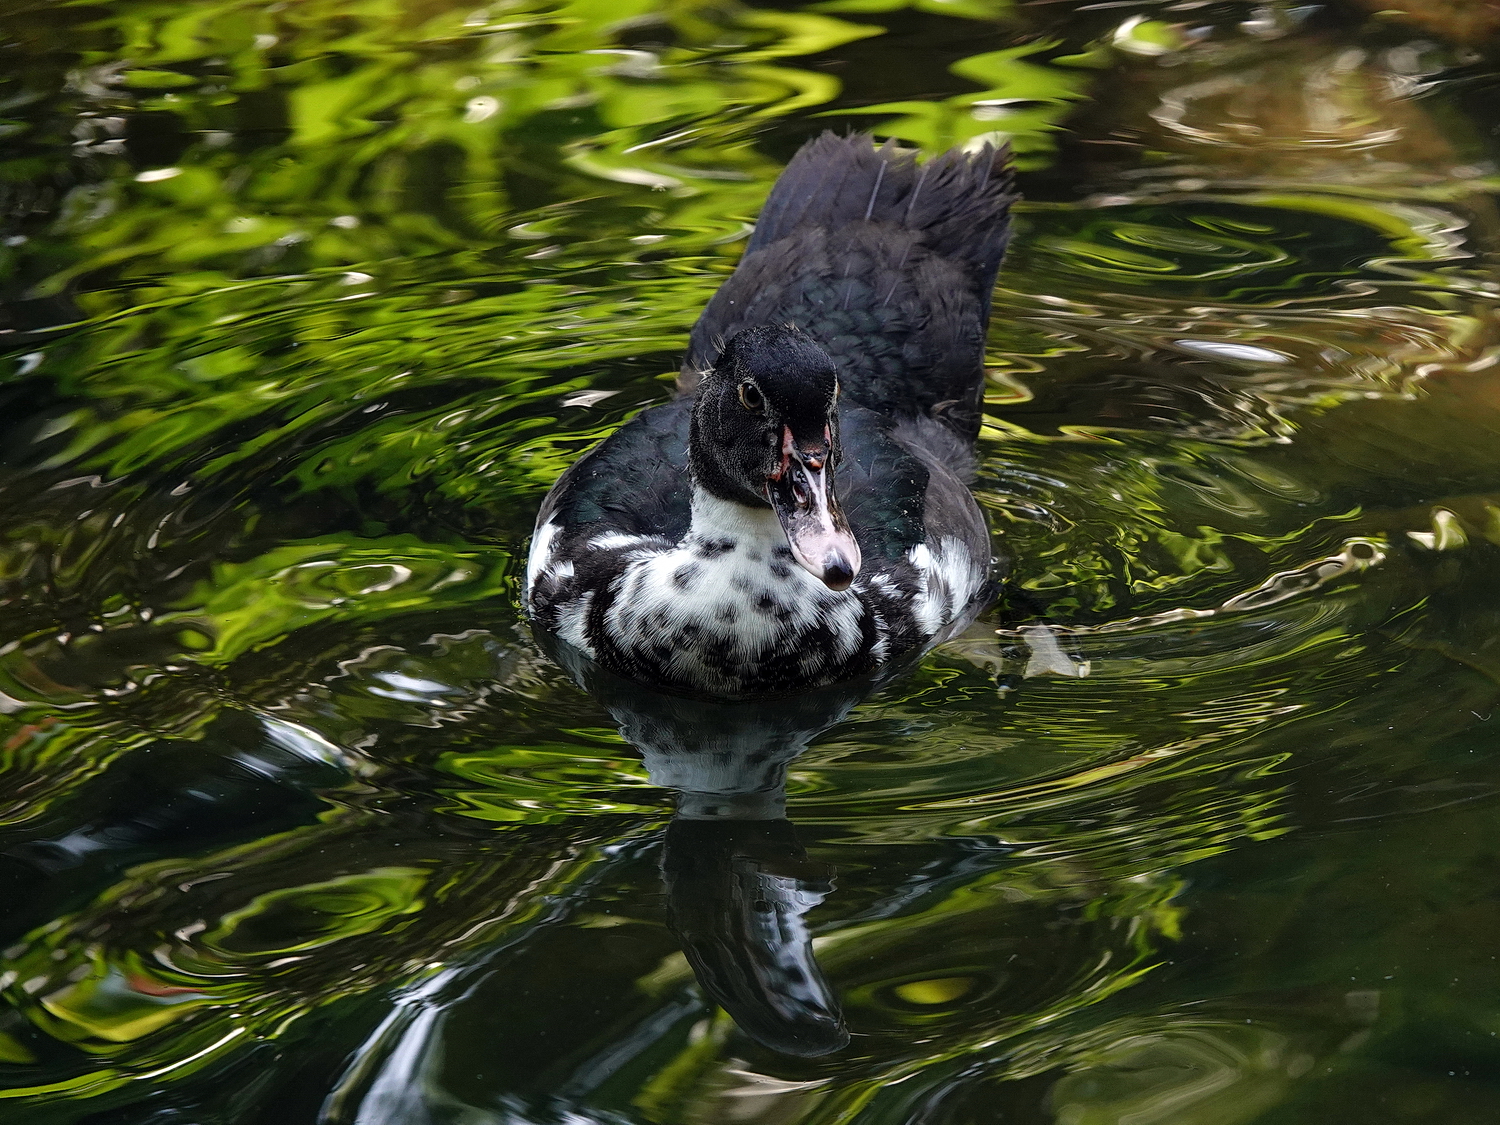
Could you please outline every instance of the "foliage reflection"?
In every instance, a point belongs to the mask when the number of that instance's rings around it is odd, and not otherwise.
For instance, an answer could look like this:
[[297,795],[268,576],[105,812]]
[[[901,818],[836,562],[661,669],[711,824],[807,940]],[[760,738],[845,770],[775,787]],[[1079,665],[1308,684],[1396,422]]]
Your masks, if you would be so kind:
[[[716,2],[112,0],[102,5],[6,5],[0,193],[6,211],[0,433],[0,1099],[6,1120],[126,1125],[277,1121],[890,1123],[1301,1121],[1365,1125],[1374,1098],[1445,1123],[1490,1119],[1500,978],[1476,935],[1494,929],[1492,731],[1500,672],[1495,163],[1486,26],[1406,0],[1370,20],[1309,5],[854,0],[759,6]],[[578,451],[666,390],[692,321],[734,259],[776,170],[804,135],[827,126],[871,128],[930,149],[1004,132],[1027,157],[1029,202],[996,304],[980,492],[1014,576],[1002,605],[901,677],[746,721],[660,711],[558,667],[516,618],[514,575],[538,499]]]

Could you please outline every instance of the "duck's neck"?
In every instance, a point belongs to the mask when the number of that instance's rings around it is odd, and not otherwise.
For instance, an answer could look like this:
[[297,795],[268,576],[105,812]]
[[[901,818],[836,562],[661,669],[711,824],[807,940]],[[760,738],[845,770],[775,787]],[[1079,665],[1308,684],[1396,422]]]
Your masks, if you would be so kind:
[[754,507],[724,499],[695,484],[691,502],[691,523],[687,539],[694,546],[716,546],[722,549],[740,549],[756,546],[763,548],[767,555],[777,547],[790,550],[785,532],[773,510],[768,507]]

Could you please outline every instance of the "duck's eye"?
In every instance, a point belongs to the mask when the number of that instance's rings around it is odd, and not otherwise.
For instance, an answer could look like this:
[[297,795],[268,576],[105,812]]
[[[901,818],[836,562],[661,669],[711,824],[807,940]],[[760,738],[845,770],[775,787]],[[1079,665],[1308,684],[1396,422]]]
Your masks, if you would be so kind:
[[753,383],[746,382],[739,385],[739,396],[743,406],[748,410],[758,413],[764,408],[764,400],[762,394]]

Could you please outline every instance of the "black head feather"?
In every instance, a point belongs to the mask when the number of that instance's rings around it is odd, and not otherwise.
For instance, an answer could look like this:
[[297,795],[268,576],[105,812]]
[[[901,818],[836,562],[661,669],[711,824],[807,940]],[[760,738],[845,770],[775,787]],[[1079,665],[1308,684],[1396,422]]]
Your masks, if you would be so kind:
[[794,442],[801,448],[828,447],[829,463],[836,463],[838,453],[836,404],[838,385],[834,363],[827,353],[805,334],[789,326],[758,326],[738,333],[726,343],[713,371],[701,383],[691,422],[690,460],[695,480],[718,498],[766,508],[765,483],[782,462],[783,430],[790,429]]

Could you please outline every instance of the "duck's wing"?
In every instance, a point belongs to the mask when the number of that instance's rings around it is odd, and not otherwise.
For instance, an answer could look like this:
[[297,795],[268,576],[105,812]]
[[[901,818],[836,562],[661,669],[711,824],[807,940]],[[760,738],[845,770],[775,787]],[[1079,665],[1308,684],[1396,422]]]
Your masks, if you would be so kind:
[[925,497],[929,484],[929,467],[893,437],[891,420],[868,409],[850,403],[840,410],[840,443],[843,455],[834,475],[839,501],[866,562],[900,560],[925,539]]
[[746,328],[767,323],[792,323],[812,335],[836,360],[844,393],[863,405],[886,414],[918,412],[940,416],[967,436],[977,431],[984,345],[991,291],[1008,240],[1010,204],[1015,200],[1007,152],[986,147],[973,155],[954,150],[919,165],[912,154],[888,144],[877,148],[867,135],[841,137],[828,133],[804,145],[775,184],[741,263],[712,300],[694,328],[682,377],[685,386],[714,363],[725,339]]
[[692,400],[681,399],[642,412],[579,460],[561,476],[543,501],[530,550],[526,580],[528,605],[544,622],[547,609],[608,582],[619,566],[619,552],[653,544],[667,546],[683,538],[691,523],[691,490],[687,453]]
[[882,624],[883,642],[890,654],[914,651],[963,628],[991,597],[992,550],[983,513],[968,488],[961,469],[973,458],[965,440],[943,423],[918,414],[894,418],[857,406],[847,406],[839,412],[844,457],[836,474],[841,504],[863,554],[861,595]]
[[572,533],[596,536],[607,533],[663,537],[675,542],[686,534],[690,521],[690,485],[687,454],[692,400],[681,399],[641,412],[569,468],[548,494],[537,519],[540,526],[552,520]]
[[866,559],[904,560],[916,547],[953,541],[986,566],[990,553],[988,533],[983,514],[968,487],[966,469],[972,462],[972,454],[948,428],[922,416],[895,419],[852,404],[840,411],[841,445],[845,453],[836,474],[840,502]]

